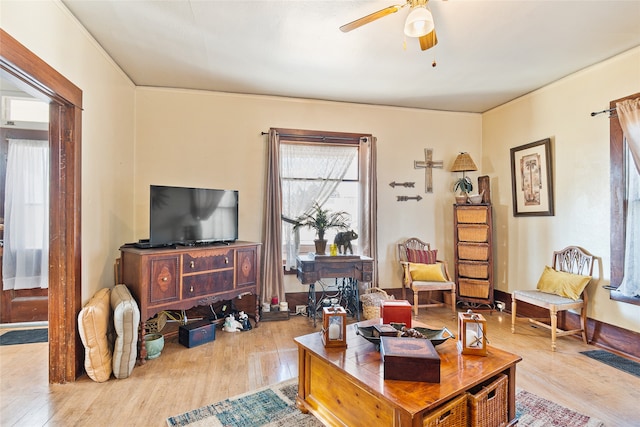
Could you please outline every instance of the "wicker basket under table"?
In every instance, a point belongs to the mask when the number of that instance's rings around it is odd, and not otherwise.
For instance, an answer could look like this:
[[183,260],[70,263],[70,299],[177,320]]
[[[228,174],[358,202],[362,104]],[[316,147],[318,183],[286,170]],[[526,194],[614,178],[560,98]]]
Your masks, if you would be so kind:
[[453,427],[468,426],[468,420],[467,394],[463,394],[453,399],[439,408],[424,416],[423,421],[423,427]]
[[500,376],[487,385],[482,386],[481,390],[474,393],[473,389],[468,395],[468,401],[470,416],[470,427],[501,427],[508,425],[508,378],[505,374]]

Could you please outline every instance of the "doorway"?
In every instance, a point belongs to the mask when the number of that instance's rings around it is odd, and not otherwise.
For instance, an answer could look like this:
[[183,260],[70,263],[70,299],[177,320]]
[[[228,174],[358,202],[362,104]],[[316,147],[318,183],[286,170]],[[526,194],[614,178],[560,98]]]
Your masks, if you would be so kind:
[[[11,324],[30,322],[48,321],[48,282],[47,278],[48,252],[48,234],[44,224],[48,224],[48,212],[46,208],[48,180],[46,176],[45,161],[48,151],[48,104],[28,95],[4,79],[0,77],[0,94],[2,98],[2,121],[0,129],[0,236],[2,243],[0,250],[0,271],[10,279],[4,282],[0,294],[0,323]],[[6,182],[12,182],[11,186],[6,189]],[[7,200],[10,207],[6,212]],[[27,224],[25,218],[31,218]]]
[[77,331],[77,316],[81,308],[81,143],[82,91],[58,72],[30,51],[2,29],[0,29],[0,78],[6,79],[23,91],[49,104],[50,191],[49,200],[49,287],[48,310],[49,332],[49,383],[63,383],[73,381],[81,374],[84,350]]

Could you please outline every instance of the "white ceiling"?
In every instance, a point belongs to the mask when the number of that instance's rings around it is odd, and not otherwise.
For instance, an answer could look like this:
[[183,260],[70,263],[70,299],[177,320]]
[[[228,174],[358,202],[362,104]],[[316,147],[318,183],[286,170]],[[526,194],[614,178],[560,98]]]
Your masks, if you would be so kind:
[[403,26],[409,7],[347,33],[338,30],[341,25],[394,4],[401,4],[406,0],[336,0],[330,1],[302,0],[162,0],[61,0],[65,4],[136,85],[210,90],[235,93],[257,94],[454,111],[483,112],[584,68],[640,45],[640,0],[559,1],[555,0],[431,0],[429,5],[434,17],[439,44],[430,50],[420,51],[417,39],[404,38]]

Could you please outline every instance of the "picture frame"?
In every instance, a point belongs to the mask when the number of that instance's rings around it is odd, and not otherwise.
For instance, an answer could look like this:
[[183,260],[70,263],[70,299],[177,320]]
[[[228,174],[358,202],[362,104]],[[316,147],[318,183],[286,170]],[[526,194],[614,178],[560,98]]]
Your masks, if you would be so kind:
[[510,149],[511,161],[513,216],[554,216],[553,182],[551,148],[551,139],[547,138]]

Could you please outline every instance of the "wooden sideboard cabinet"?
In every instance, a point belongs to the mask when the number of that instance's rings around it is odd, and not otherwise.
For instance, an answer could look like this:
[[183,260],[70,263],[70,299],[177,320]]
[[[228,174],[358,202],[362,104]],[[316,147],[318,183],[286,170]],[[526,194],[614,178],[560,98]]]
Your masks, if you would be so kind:
[[494,289],[492,243],[493,228],[492,223],[492,210],[490,204],[454,204],[454,241],[455,263],[455,281],[457,285],[457,299],[472,307],[476,307],[485,305],[493,308],[494,298],[493,293]]
[[[257,327],[259,320],[260,265],[261,244],[257,243],[238,241],[228,245],[213,245],[170,248],[140,249],[130,245],[121,246],[121,277],[138,303],[141,314],[140,339],[142,343],[147,320],[164,310],[184,310],[201,305],[206,305],[251,294],[256,296],[255,318]],[[144,344],[139,351],[144,352]]]

